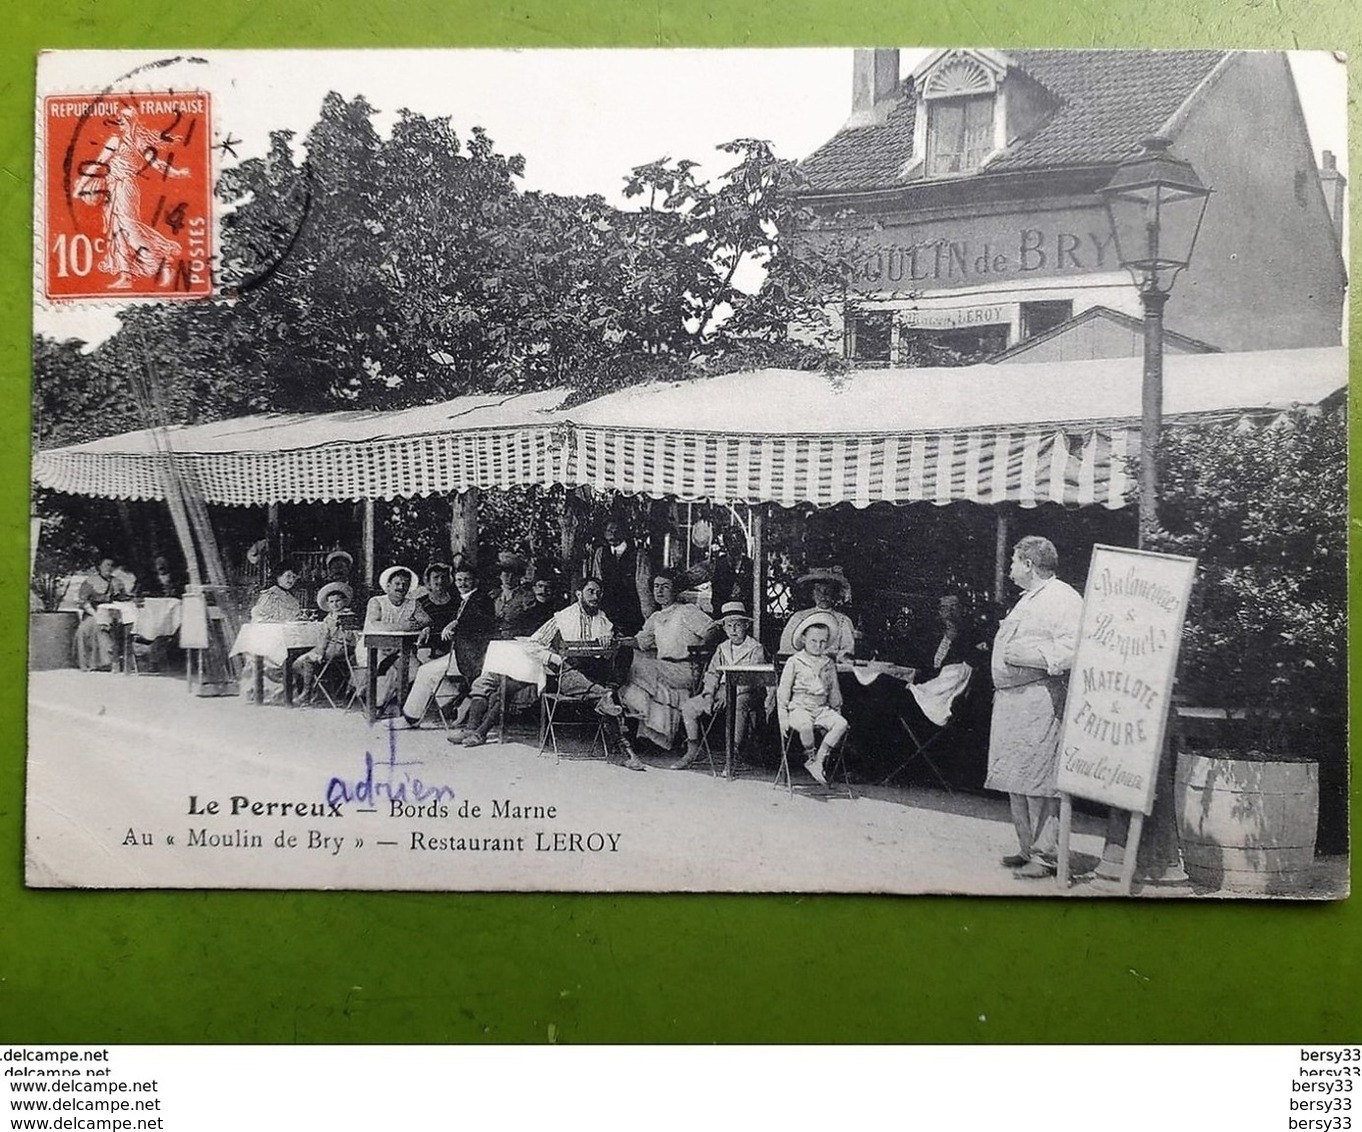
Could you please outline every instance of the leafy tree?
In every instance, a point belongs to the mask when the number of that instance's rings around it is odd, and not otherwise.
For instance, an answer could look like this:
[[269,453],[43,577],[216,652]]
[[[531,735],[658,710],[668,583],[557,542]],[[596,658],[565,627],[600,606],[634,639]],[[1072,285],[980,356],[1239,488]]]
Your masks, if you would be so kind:
[[1244,742],[1277,751],[1300,739],[1302,722],[1332,728],[1346,717],[1347,566],[1347,414],[1339,410],[1320,413],[1296,411],[1267,427],[1247,428],[1229,424],[1171,430],[1164,434],[1160,463],[1160,524],[1150,548],[1199,558],[1180,656],[1180,685],[1197,703],[1248,710]]
[[[815,243],[794,238],[814,218],[798,204],[799,172],[763,142],[746,138],[720,147],[736,164],[713,184],[698,181],[693,162],[663,159],[638,168],[626,178],[625,193],[642,201],[638,212],[613,208],[601,198],[522,192],[523,159],[501,154],[480,128],[461,140],[447,122],[402,111],[387,140],[373,129],[374,108],[363,98],[328,94],[300,152],[290,131],[274,132],[267,154],[222,171],[216,190],[226,209],[221,228],[221,297],[211,301],[128,308],[119,332],[80,362],[80,379],[70,392],[42,390],[44,421],[86,416],[87,425],[63,424],[64,436],[130,428],[129,411],[86,413],[97,402],[136,406],[133,388],[141,375],[159,374],[160,410],[171,421],[209,420],[255,412],[404,407],[487,389],[517,390],[570,385],[583,397],[650,378],[729,370],[749,365],[837,366],[826,342],[828,295],[842,292],[855,260],[848,235]],[[57,369],[72,370],[72,346],[34,345],[39,385]]]

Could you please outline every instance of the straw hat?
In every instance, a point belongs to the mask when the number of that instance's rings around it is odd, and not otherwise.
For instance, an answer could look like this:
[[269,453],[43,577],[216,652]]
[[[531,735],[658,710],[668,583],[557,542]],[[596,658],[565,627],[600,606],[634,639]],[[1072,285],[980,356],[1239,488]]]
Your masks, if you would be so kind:
[[387,585],[393,575],[400,572],[405,573],[410,577],[412,587],[419,583],[415,573],[405,566],[395,565],[387,568],[380,574],[379,579],[380,588],[386,591]]
[[335,581],[321,587],[316,596],[316,604],[322,611],[327,611],[326,600],[332,593],[341,593],[344,598],[346,609],[353,603],[353,591],[349,585],[343,582]]
[[498,571],[509,571],[519,574],[523,574],[525,567],[525,561],[520,555],[508,550],[503,550],[498,553]]
[[751,623],[753,619],[747,612],[743,603],[739,601],[730,601],[722,605],[720,620],[725,621],[736,619]]
[[334,560],[343,559],[349,567],[353,568],[354,562],[353,556],[348,552],[342,549],[335,549],[326,555],[324,562],[325,567],[330,567]]
[[835,619],[828,613],[820,611],[809,615],[803,620],[793,635],[792,640],[793,647],[797,650],[802,648],[805,635],[810,628],[820,625],[825,626],[828,630],[830,635],[836,633],[839,627]]
[[797,579],[796,584],[836,583],[840,586],[844,595],[850,595],[850,585],[840,566],[834,566],[829,568],[818,568],[812,569]]

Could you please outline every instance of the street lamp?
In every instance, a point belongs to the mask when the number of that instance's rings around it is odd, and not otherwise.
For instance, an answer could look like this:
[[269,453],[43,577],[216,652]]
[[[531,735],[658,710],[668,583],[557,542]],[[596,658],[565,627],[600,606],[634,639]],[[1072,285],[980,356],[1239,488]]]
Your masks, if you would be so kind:
[[1144,548],[1157,525],[1157,453],[1162,421],[1163,311],[1179,271],[1188,266],[1211,190],[1206,187],[1188,162],[1168,154],[1168,139],[1156,137],[1143,140],[1144,152],[1119,164],[1110,183],[1100,191],[1108,210],[1120,262],[1133,276],[1144,310],[1144,353],[1140,455],[1139,546]]

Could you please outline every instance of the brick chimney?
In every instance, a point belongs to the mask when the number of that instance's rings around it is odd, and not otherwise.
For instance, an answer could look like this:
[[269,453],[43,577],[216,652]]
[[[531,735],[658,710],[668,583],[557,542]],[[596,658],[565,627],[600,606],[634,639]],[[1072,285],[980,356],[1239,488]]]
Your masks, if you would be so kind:
[[872,49],[855,49],[853,53],[853,93],[851,114],[844,124],[843,129],[883,124],[895,101],[899,86],[899,49],[876,48]]
[[1327,209],[1341,243],[1345,211],[1345,194],[1347,178],[1337,171],[1335,153],[1325,149],[1322,154],[1322,166],[1319,171],[1319,177]]

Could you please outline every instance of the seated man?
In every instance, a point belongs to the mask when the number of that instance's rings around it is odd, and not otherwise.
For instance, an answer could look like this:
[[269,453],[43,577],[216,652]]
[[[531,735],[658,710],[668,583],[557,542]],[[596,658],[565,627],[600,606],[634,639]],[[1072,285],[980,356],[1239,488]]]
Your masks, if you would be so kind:
[[782,634],[778,651],[782,654],[790,654],[798,649],[795,638],[803,622],[811,616],[822,615],[830,624],[831,639],[828,651],[835,662],[854,656],[855,648],[854,625],[849,617],[833,608],[835,602],[848,600],[849,586],[839,567],[831,569],[815,569],[797,579],[796,585],[811,584],[814,605],[793,613]]
[[494,588],[494,606],[499,628],[503,636],[507,635],[512,622],[535,603],[531,587],[524,582],[525,562],[520,556],[510,551],[502,550],[498,556],[499,585]]
[[460,685],[465,687],[479,676],[488,644],[495,635],[496,621],[491,597],[479,588],[476,573],[466,564],[455,567],[454,580],[458,602],[456,612],[439,634],[448,651],[424,663],[419,667],[401,711],[401,724],[409,728],[418,728],[432,698],[436,698],[443,706],[460,696]]
[[608,644],[615,640],[614,626],[600,607],[602,589],[598,578],[588,578],[582,583],[576,602],[552,615],[526,642],[528,648],[541,662],[559,667],[558,693],[561,697],[594,702],[596,711],[603,716],[608,758],[616,751],[625,757],[622,765],[631,770],[642,771],[647,769],[620,728],[619,720],[623,713],[615,688],[609,659],[579,659],[567,664],[561,650],[572,644]]
[[[681,709],[687,740],[685,755],[671,769],[686,769],[696,761],[700,752],[700,729],[702,717],[717,714],[725,709],[725,675],[720,669],[730,666],[763,664],[768,660],[763,645],[748,635],[752,622],[742,602],[733,601],[723,604],[721,620],[727,639],[719,644],[706,670],[702,691],[684,701]],[[751,720],[756,713],[760,689],[750,686],[738,688],[734,724],[734,742],[736,748],[741,749]]]
[[[387,567],[380,575],[379,583],[384,593],[371,598],[367,604],[364,625],[365,632],[418,632],[429,628],[429,618],[419,604],[408,596],[417,579],[414,572],[403,566],[395,565]],[[377,689],[375,710],[381,714],[396,697],[402,679],[402,667],[398,662],[402,654],[396,647],[380,650],[377,657]],[[415,662],[413,657],[407,663],[408,677]],[[367,658],[360,657],[360,664],[367,663]]]
[[690,695],[693,679],[689,648],[709,644],[723,631],[698,606],[676,603],[675,575],[663,570],[653,579],[653,595],[658,607],[647,619],[635,640],[637,650],[632,661],[628,682],[619,695],[629,715],[639,720],[639,734],[663,749],[672,749],[681,726],[681,704]]
[[[490,731],[500,720],[502,681],[507,683],[505,693],[508,701],[533,691],[535,686],[497,673],[483,672],[471,684],[469,694],[469,709],[465,727],[456,729],[449,737],[450,742],[462,741],[465,746],[479,746],[485,742]],[[541,571],[532,586],[534,604],[518,613],[506,627],[506,636],[512,639],[532,636],[556,611],[553,579]]]
[[[828,756],[848,731],[848,723],[839,712],[843,701],[834,662],[827,654],[835,621],[820,612],[806,619],[796,634],[793,643],[797,650],[785,665],[778,685],[777,700],[782,729],[798,732],[806,754],[805,768],[819,784],[827,785],[824,767]],[[815,728],[825,731],[822,743],[815,748]]]
[[425,646],[429,656],[421,657],[423,661],[447,656],[450,648],[450,640],[444,636],[444,630],[458,615],[462,602],[452,589],[453,570],[450,565],[440,562],[433,562],[426,566],[423,576],[426,592],[416,600],[418,605],[427,615],[430,624]]

